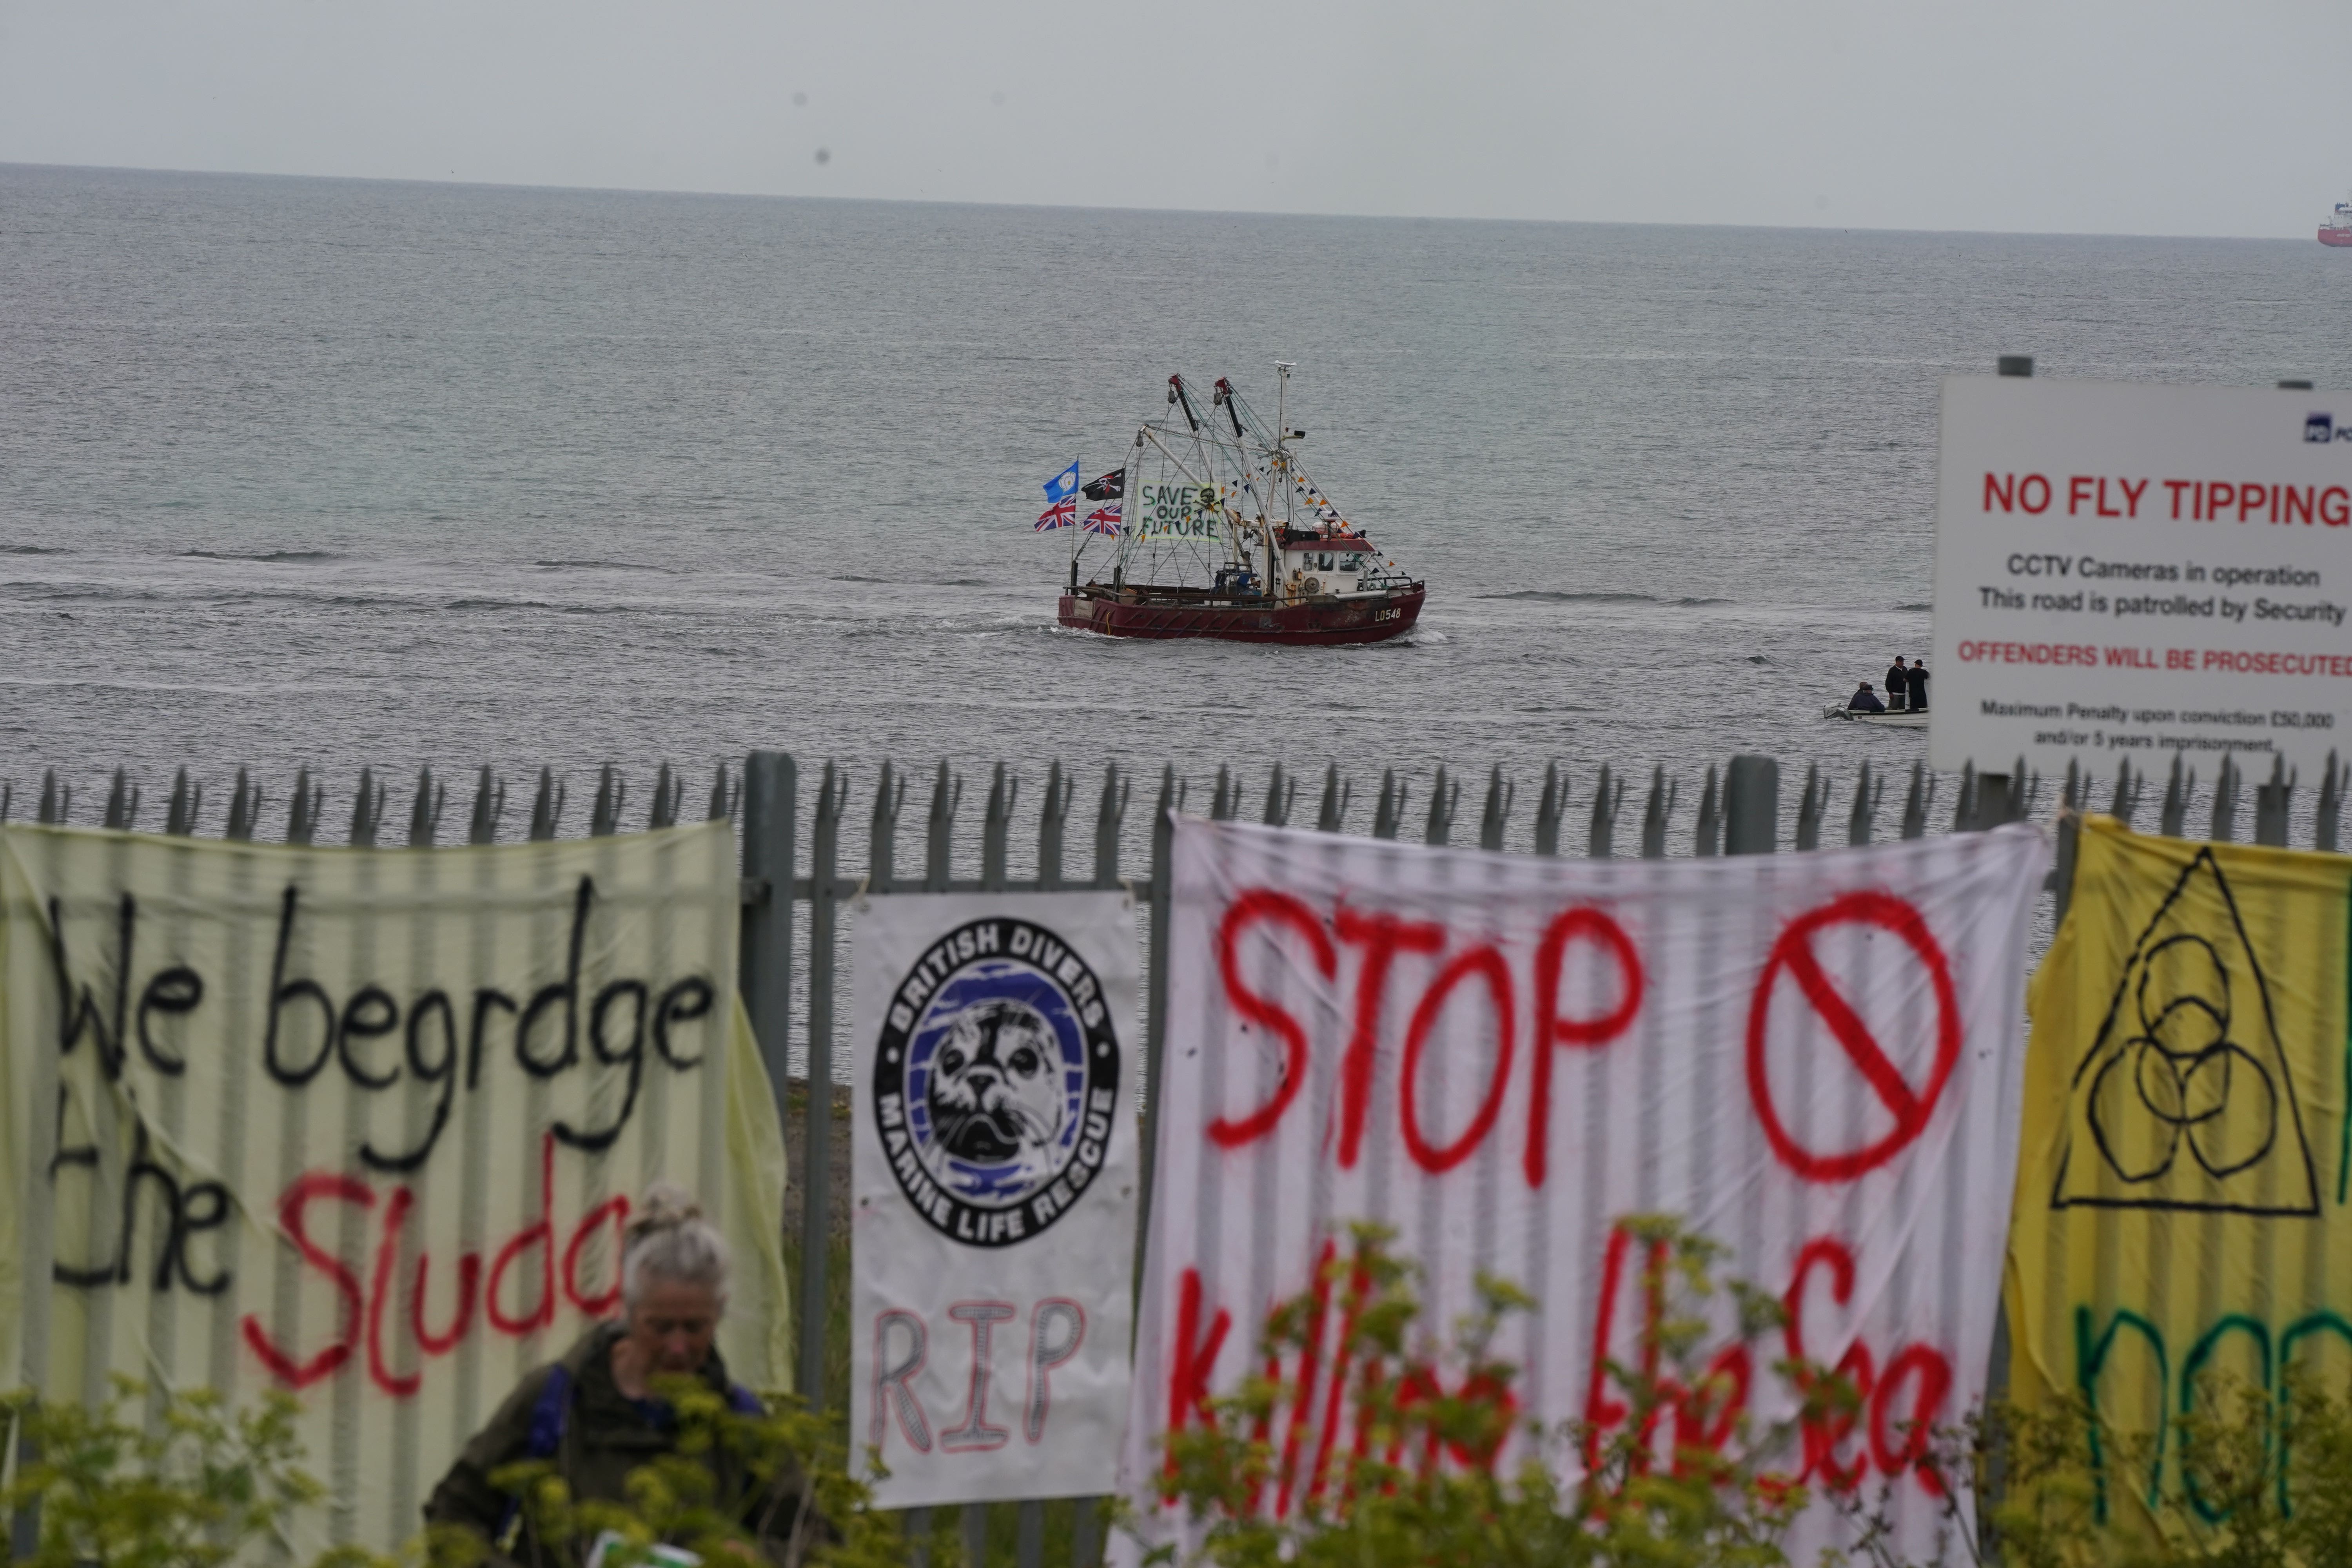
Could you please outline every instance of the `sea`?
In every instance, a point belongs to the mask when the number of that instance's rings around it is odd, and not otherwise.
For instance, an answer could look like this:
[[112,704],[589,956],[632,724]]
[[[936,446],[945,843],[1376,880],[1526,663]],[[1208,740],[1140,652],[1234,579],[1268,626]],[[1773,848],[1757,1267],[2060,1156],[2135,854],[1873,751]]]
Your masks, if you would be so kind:
[[[1001,763],[1029,821],[1059,760],[1087,816],[1106,763],[1139,776],[1129,841],[1166,767],[1202,809],[1223,766],[1255,817],[1279,763],[1309,819],[1331,766],[1350,784],[1349,828],[1367,831],[1382,775],[1394,774],[1417,837],[1442,765],[1462,791],[1454,840],[1471,838],[1496,772],[1512,793],[1509,842],[1525,844],[1547,768],[1567,779],[1571,844],[1581,844],[1602,766],[1631,781],[1624,846],[1655,769],[1675,792],[1675,842],[1686,847],[1706,769],[1744,751],[1780,759],[1784,813],[1819,765],[1840,831],[1859,763],[1890,775],[1885,833],[1926,737],[1824,721],[1822,709],[1927,647],[1939,383],[2021,353],[2046,376],[2352,388],[2352,256],[2294,241],[1480,222],[856,202],[0,165],[0,782],[20,818],[52,772],[89,823],[122,768],[152,827],[179,769],[204,790],[200,830],[218,833],[240,767],[265,788],[263,837],[278,835],[298,768],[324,783],[327,841],[340,837],[364,767],[391,783],[386,815],[404,833],[417,770],[450,781],[449,835],[484,764],[509,783],[502,836],[518,837],[541,769],[566,786],[565,833],[580,833],[605,763],[627,783],[624,823],[640,822],[666,761],[698,812],[718,763],[767,747],[846,779],[853,862],[883,763],[912,774],[900,864],[911,860],[939,763],[962,780],[968,827]],[[1391,644],[1330,650],[1110,640],[1055,626],[1072,535],[1032,531],[1050,476],[1116,467],[1174,373],[1232,381],[1270,413],[1276,360],[1295,363],[1286,407],[1315,480],[1429,592],[1419,628]]]

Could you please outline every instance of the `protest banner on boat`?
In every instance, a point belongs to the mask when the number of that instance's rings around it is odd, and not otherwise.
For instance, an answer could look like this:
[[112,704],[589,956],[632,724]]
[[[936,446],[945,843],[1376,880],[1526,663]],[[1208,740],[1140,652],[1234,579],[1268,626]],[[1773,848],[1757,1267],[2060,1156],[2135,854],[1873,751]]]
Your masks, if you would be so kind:
[[730,825],[722,821],[625,837],[432,851],[313,848],[51,827],[0,828],[0,1364],[53,1400],[101,1399],[112,1375],[220,1391],[240,1405],[276,1388],[298,1396],[306,1467],[328,1484],[331,1504],[301,1519],[300,1557],[332,1541],[391,1552],[419,1533],[425,1496],[520,1379],[619,1307],[618,1240],[635,1199],[656,1178],[688,1185],[731,1242],[735,1264],[720,1342],[732,1376],[755,1387],[786,1386],[790,1378],[781,1234],[784,1157],[772,1092],[736,994],[740,890]]
[[1189,482],[1178,483],[1144,482],[1136,486],[1134,498],[1127,503],[1126,528],[1130,536],[1149,541],[1176,539],[1215,540],[1223,538],[1223,528],[1215,489]]
[[1133,1087],[1138,952],[1132,903],[1123,892],[883,896],[860,906],[855,928],[852,1362],[852,1447],[877,1451],[888,1474],[874,1483],[882,1506],[1100,1494],[1112,1489],[1128,1407],[1136,1195]]
[[2103,1518],[2145,1525],[2158,1507],[2219,1517],[2182,1453],[2177,1419],[2221,1403],[2223,1416],[2238,1415],[2232,1384],[2280,1396],[2297,1370],[2338,1393],[2352,1372],[2352,1029],[2347,1026],[2352,864],[2340,857],[2133,835],[2110,817],[2084,822],[2068,914],[2032,985],[2021,1163],[2008,1268],[2013,1397],[2032,1407],[2080,1394],[2105,1425],[2105,1443],[2085,1436]]
[[2307,390],[2109,384],[2013,377],[1953,377],[1944,382],[1932,665],[1931,761],[1938,770],[2005,765],[2019,755],[2043,770],[2129,756],[2139,770],[2168,767],[2176,754],[2271,752],[2314,771],[2352,728],[2352,661],[2344,629],[2352,604],[2352,403]]
[[[1737,1448],[1745,1422],[1764,1468],[1817,1493],[1795,1536],[1800,1556],[1841,1539],[1834,1494],[1887,1507],[1900,1549],[1923,1555],[1961,1478],[1922,1468],[1932,1424],[1957,1423],[1982,1395],[2013,1172],[2026,941],[2049,852],[2033,826],[1797,857],[1580,862],[1443,849],[1186,819],[1176,826],[1166,1026],[1152,1204],[1123,1485],[1150,1533],[1179,1528],[1160,1491],[1163,1440],[1259,1373],[1290,1384],[1297,1396],[1264,1437],[1279,1458],[1260,1505],[1281,1516],[1324,1496],[1363,1442],[1339,1392],[1383,1372],[1335,1361],[1345,1289],[1320,1289],[1301,1352],[1267,1358],[1260,1335],[1271,1305],[1309,1292],[1356,1221],[1379,1222],[1419,1270],[1425,1326],[1440,1334],[1473,1308],[1481,1274],[1516,1283],[1538,1304],[1506,1324],[1490,1353],[1517,1366],[1517,1382],[1423,1390],[1496,1403],[1523,1422],[1589,1424],[1596,1447],[1624,1429],[1643,1334],[1661,1307],[1644,1279],[1658,1253],[1633,1217],[1667,1214],[1727,1248],[1720,1268],[1786,1302],[1787,1328],[1743,1343],[1721,1296],[1703,1371],[1652,1434],[1663,1466],[1677,1442]],[[1763,1436],[1799,1416],[1801,1394],[1773,1368],[1786,1357],[1843,1371],[1863,1401],[1770,1447]],[[1523,1426],[1502,1450],[1416,1461],[1514,1466],[1534,1450]],[[1543,1451],[1567,1475],[1583,1471],[1589,1450],[1564,1439]]]

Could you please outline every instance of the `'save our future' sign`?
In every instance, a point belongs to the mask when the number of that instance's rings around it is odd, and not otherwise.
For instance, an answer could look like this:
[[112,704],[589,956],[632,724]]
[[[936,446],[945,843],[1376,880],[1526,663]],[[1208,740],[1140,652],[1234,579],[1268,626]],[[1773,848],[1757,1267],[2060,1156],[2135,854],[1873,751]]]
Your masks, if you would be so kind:
[[2293,767],[2317,769],[2352,721],[2352,395],[2288,389],[2150,386],[1969,376],[1944,383],[1938,498],[1930,761],[1937,769],[1998,765],[2020,755],[2042,769],[2128,756],[2141,768],[2168,767],[2172,756],[2277,753]]

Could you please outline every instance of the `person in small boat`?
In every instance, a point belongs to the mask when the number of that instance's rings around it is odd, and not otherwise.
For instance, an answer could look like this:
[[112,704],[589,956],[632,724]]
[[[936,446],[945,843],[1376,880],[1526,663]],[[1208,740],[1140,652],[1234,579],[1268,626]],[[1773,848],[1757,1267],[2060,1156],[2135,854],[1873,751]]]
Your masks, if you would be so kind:
[[1915,661],[1907,673],[1907,691],[1910,710],[1916,712],[1926,712],[1928,707],[1927,691],[1928,674],[1923,661]]
[[1886,712],[1886,705],[1874,692],[1871,684],[1865,680],[1859,684],[1857,689],[1846,705],[1850,710],[1868,712]]
[[1901,711],[1906,706],[1908,676],[1904,657],[1896,655],[1885,679],[1886,706],[1889,710]]
[[[538,1542],[510,1496],[492,1483],[492,1475],[522,1460],[544,1460],[567,1482],[573,1500],[627,1501],[630,1473],[678,1448],[677,1415],[655,1384],[683,1377],[705,1384],[740,1415],[764,1413],[759,1398],[730,1378],[713,1341],[726,1305],[728,1245],[688,1193],[667,1183],[656,1183],[625,1230],[621,1258],[622,1315],[592,1327],[560,1360],[530,1373],[467,1447],[425,1505],[428,1525],[464,1527],[482,1538],[493,1564],[533,1564],[562,1560],[567,1543]],[[763,1543],[780,1545],[794,1526],[803,1478],[788,1458],[781,1473],[762,1485],[747,1474],[740,1456],[714,1449],[702,1455],[721,1500],[748,1500],[740,1522]],[[828,1537],[821,1521],[811,1520],[819,1540]]]

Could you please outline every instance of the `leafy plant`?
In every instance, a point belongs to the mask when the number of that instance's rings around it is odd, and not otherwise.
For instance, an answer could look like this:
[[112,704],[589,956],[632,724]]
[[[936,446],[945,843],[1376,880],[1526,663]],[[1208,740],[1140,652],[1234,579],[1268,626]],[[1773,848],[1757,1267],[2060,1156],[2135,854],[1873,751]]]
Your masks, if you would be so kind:
[[[674,1448],[630,1473],[625,1501],[573,1498],[555,1465],[537,1459],[502,1468],[490,1479],[517,1498],[541,1568],[581,1568],[592,1542],[608,1531],[619,1539],[604,1568],[642,1568],[656,1545],[682,1547],[712,1563],[763,1561],[786,1568],[821,1563],[831,1568],[900,1568],[908,1555],[898,1520],[872,1509],[870,1488],[848,1472],[846,1442],[837,1417],[812,1411],[795,1395],[772,1395],[769,1414],[739,1414],[704,1383],[678,1378],[656,1384],[676,1415],[677,1439]],[[725,1456],[740,1483],[723,1495],[711,1457]],[[436,1549],[437,1568],[463,1568],[446,1543]]]
[[117,1377],[109,1397],[95,1409],[42,1402],[26,1392],[0,1398],[0,1424],[17,1434],[26,1458],[0,1494],[0,1503],[10,1514],[38,1509],[38,1533],[28,1563],[36,1568],[217,1568],[264,1537],[283,1537],[293,1511],[323,1497],[323,1486],[299,1468],[300,1449],[294,1425],[298,1407],[290,1397],[274,1394],[256,1407],[234,1412],[210,1389],[174,1394]]

